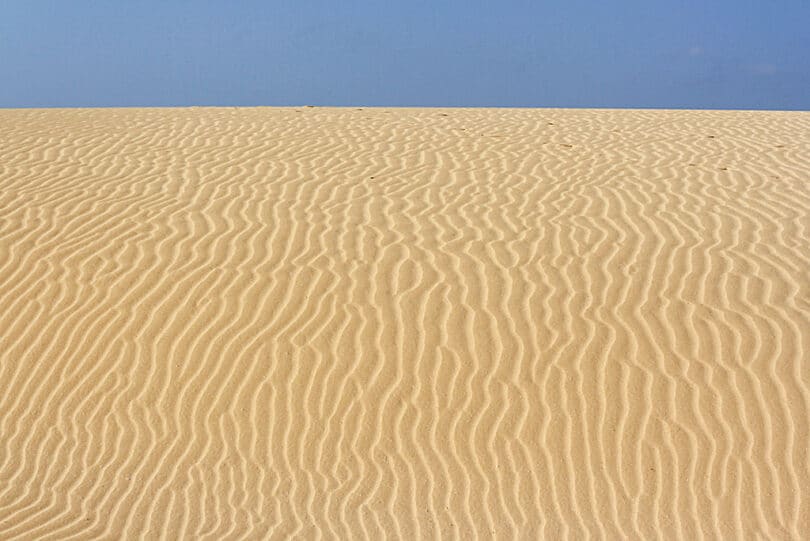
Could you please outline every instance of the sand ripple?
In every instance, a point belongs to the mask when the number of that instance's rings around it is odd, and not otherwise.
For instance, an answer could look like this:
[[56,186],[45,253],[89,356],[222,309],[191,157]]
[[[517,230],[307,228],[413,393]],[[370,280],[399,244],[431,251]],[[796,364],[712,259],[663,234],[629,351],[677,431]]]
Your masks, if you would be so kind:
[[810,527],[810,113],[543,110],[191,109],[0,111],[0,539],[162,538],[169,539],[539,539],[807,539]]

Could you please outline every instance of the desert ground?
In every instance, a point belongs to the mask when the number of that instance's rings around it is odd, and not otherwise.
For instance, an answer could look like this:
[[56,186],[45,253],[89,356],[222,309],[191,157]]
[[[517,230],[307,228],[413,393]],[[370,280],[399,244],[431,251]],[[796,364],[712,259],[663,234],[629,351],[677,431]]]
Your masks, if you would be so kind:
[[300,108],[243,108],[0,110],[0,539],[807,539],[810,534],[810,113],[622,110]]

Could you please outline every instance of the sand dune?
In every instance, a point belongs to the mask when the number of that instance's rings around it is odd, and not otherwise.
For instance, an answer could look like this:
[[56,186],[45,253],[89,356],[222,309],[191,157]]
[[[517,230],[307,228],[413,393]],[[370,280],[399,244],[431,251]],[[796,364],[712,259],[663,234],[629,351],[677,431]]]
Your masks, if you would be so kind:
[[316,539],[808,539],[810,523],[810,113],[668,111],[194,108],[110,110],[0,110],[0,539]]

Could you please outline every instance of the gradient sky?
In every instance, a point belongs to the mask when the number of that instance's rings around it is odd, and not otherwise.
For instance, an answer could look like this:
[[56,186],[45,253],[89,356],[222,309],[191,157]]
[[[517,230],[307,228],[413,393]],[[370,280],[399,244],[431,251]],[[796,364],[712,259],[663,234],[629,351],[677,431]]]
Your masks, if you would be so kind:
[[810,0],[624,0],[608,1],[476,0],[340,1],[332,0],[262,1],[244,0],[3,0],[0,4],[0,107],[224,105],[331,105],[714,108],[810,110]]

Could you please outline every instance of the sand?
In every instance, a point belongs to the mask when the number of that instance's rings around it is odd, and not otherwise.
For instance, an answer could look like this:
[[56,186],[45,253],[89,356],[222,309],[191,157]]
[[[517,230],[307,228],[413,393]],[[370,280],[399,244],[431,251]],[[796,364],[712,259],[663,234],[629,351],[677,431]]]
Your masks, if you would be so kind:
[[0,110],[0,539],[737,539],[808,539],[810,519],[810,112],[301,108]]

